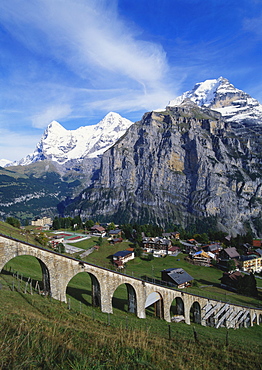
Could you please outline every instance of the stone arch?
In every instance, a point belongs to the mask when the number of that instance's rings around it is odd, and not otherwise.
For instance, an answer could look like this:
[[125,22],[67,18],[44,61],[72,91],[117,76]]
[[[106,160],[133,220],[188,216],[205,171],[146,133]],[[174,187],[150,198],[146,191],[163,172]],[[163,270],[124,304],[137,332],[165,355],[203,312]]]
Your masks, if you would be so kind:
[[[41,290],[42,290],[44,295],[52,295],[51,288],[50,277],[50,273],[48,268],[45,262],[41,259],[32,254],[28,253],[25,252],[25,253],[17,255],[17,256],[10,258],[6,261],[2,269],[1,268],[1,272],[3,272],[5,266],[12,261],[16,259],[17,260],[21,257],[29,257],[34,259],[38,262],[41,269],[42,279],[43,280],[39,281],[39,282],[41,286]],[[27,277],[31,277],[32,278],[33,277],[29,276]]]
[[[135,288],[130,283],[124,282],[119,284],[115,288],[113,292],[111,297],[112,307],[118,308],[122,310],[125,310],[125,303],[127,300],[127,312],[137,314],[137,296]],[[117,289],[119,289],[120,287],[120,292],[119,296],[115,297],[114,296],[115,293]],[[123,288],[121,293],[121,287],[122,289],[125,285],[127,295],[127,299],[123,293],[124,291]]]
[[[65,289],[67,294],[71,295],[73,297],[79,301],[87,305],[91,305],[94,307],[101,307],[101,290],[99,281],[96,276],[92,273],[87,271],[79,271],[73,275],[67,283]],[[73,287],[68,286],[71,284],[74,285],[74,280],[73,282],[71,281],[79,275],[80,274],[82,274],[83,278],[83,287],[79,288],[72,286]],[[84,298],[84,294],[90,296],[90,301]],[[87,280],[86,281],[86,277],[91,278]],[[89,288],[90,290],[87,289]]]
[[185,307],[183,299],[180,297],[176,297],[172,302],[170,308],[171,321],[172,321],[172,317],[179,316],[185,316]]
[[164,307],[163,298],[161,294],[159,292],[155,291],[151,291],[147,296],[145,303],[145,309],[151,308],[151,312],[153,307],[153,315],[161,319],[165,318],[164,317]]
[[195,301],[192,305],[190,309],[190,322],[195,323],[201,324],[201,308],[199,302]]
[[262,325],[262,314],[259,314],[258,319],[258,325]]

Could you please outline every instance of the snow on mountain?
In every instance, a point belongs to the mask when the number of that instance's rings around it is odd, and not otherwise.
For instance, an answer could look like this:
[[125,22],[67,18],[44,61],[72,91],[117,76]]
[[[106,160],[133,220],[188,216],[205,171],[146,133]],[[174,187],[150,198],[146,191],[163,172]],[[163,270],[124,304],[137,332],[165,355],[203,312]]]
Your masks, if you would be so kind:
[[180,96],[169,102],[168,107],[180,105],[185,99],[189,99],[196,103],[198,106],[207,107],[220,112],[225,119],[229,122],[240,123],[249,126],[255,123],[262,123],[262,105],[255,99],[243,91],[236,88],[226,79],[222,77],[221,78],[208,80],[196,84],[192,90],[186,92]]
[[0,159],[0,167],[4,167],[11,163],[13,163],[9,160],[5,159]]
[[55,121],[51,122],[45,131],[34,152],[17,162],[12,163],[12,165],[26,165],[46,159],[54,161],[60,164],[63,164],[71,160],[77,160],[87,158],[96,158],[99,156],[116,142],[126,131],[126,130],[134,123],[113,112],[109,112],[97,125],[84,126],[74,130],[66,130],[62,125]]

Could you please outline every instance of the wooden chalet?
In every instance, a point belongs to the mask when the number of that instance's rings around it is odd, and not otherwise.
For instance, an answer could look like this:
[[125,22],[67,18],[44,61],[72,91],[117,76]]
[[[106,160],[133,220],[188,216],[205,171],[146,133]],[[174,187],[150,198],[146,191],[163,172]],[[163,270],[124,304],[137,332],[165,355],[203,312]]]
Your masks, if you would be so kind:
[[144,237],[142,240],[143,248],[146,252],[151,253],[163,255],[167,255],[168,254],[168,250],[172,245],[171,240],[167,239],[168,238],[156,237]]
[[194,262],[194,264],[197,264],[203,266],[210,266],[211,260],[211,256],[210,258],[209,254],[202,250],[200,250],[192,255],[192,258]]
[[96,225],[92,226],[90,230],[91,230],[92,235],[98,236],[102,236],[102,237],[106,235],[106,231],[104,227],[100,225]]

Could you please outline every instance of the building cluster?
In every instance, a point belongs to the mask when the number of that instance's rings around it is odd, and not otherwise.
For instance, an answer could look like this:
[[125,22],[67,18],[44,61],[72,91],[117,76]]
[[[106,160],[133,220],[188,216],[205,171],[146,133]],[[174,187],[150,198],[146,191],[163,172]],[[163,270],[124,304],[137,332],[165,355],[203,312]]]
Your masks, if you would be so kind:
[[258,273],[262,272],[262,248],[255,248],[248,244],[242,246],[243,253],[239,255],[239,253],[235,247],[231,247],[223,248],[221,243],[212,243],[205,245],[201,245],[192,239],[185,242],[181,241],[182,247],[183,245],[184,252],[188,254],[188,261],[194,264],[204,266],[209,266],[215,264],[223,270],[228,269],[229,263],[230,261],[234,262],[230,265],[235,267],[231,269],[241,270],[245,272],[249,272]]
[[[147,237],[142,234],[142,248],[145,253],[151,254],[155,257],[176,256],[181,250],[188,255],[187,261],[193,264],[203,266],[210,266],[215,265],[225,271],[230,271],[223,274],[223,284],[227,280],[228,287],[240,278],[241,272],[254,273],[258,273],[262,272],[262,249],[261,240],[253,240],[253,246],[245,243],[242,247],[243,252],[241,255],[235,247],[228,247],[224,248],[220,242],[214,242],[203,245],[199,243],[194,239],[190,239],[185,241],[181,240],[179,232],[172,232],[170,233],[164,233],[160,236],[154,237]],[[161,272],[161,279],[168,284],[181,288],[189,287],[192,283],[193,279],[187,272],[180,268],[169,268]],[[93,236],[100,237],[106,237],[111,244],[121,243],[123,240],[122,230],[117,226],[112,230],[108,230],[109,224],[96,224],[89,229],[88,233]],[[112,256],[112,262],[114,266],[120,269],[124,268],[126,263],[135,258],[134,248],[127,248],[126,250],[118,251]],[[52,224],[52,219],[44,217],[31,223],[35,226],[42,227]],[[56,235],[52,241],[53,247],[60,243],[64,242],[63,235]],[[180,246],[174,244],[179,241]]]

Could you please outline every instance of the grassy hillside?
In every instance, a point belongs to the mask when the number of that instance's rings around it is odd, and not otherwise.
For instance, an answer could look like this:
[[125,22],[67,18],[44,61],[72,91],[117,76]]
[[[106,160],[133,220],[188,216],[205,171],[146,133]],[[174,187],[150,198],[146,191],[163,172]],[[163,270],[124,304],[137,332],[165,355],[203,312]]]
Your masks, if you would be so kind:
[[[35,288],[37,280],[41,284],[42,272],[37,259],[30,256],[19,256],[9,262],[0,275],[0,330],[2,334],[0,338],[0,369],[147,369],[185,369],[261,369],[262,333],[262,325],[234,330],[223,328],[217,329],[180,323],[170,323],[157,319],[150,307],[146,311],[147,319],[139,319],[134,315],[127,312],[127,291],[125,285],[121,285],[115,292],[112,301],[114,315],[103,314],[99,308],[92,307],[91,288],[91,279],[87,273],[80,273],[71,280],[67,288],[67,304],[39,295],[39,290]],[[182,254],[176,257],[159,258],[149,262],[139,258],[128,263],[126,272],[130,274],[146,275],[159,278],[161,269],[168,267],[184,267],[196,280],[198,285],[194,289],[203,291],[205,285],[213,285],[214,289],[220,270],[186,264]],[[109,264],[110,257],[115,251],[129,247],[129,242],[113,245],[104,242],[98,252],[94,252],[86,259],[95,264]],[[21,235],[22,231],[0,222],[0,232],[20,239],[34,236]],[[87,243],[96,243],[94,238]],[[34,282],[30,290],[30,281]],[[244,300],[248,297],[239,296]]]
[[[262,325],[234,330],[223,328],[217,329],[180,323],[168,323],[155,317],[153,312],[149,307],[146,311],[147,319],[139,319],[134,315],[127,312],[127,293],[125,285],[121,285],[115,292],[112,301],[114,315],[103,314],[99,308],[92,307],[91,288],[91,279],[87,273],[80,273],[71,280],[67,288],[67,304],[39,295],[39,290],[35,288],[37,280],[41,284],[42,275],[40,266],[36,258],[29,256],[19,256],[10,261],[5,267],[0,275],[0,353],[0,369],[143,369],[182,369],[261,369],[262,333]],[[158,278],[160,270],[172,264],[176,265],[186,263],[181,256],[176,258],[172,257],[150,261],[139,259],[128,263],[128,273],[134,270],[139,274],[152,274]],[[128,243],[119,244],[112,246],[106,243],[98,251],[89,256],[90,262],[109,261],[108,257],[116,251],[128,247]],[[215,270],[189,265],[189,272],[201,284],[209,278],[208,282],[212,284],[217,278]],[[14,237],[21,238],[20,231],[0,222],[0,232],[12,233]],[[30,281],[34,282],[30,290]],[[200,285],[197,289],[203,289]]]
[[[89,302],[80,306],[71,296],[70,311],[67,305],[36,294],[25,294],[16,290],[12,291],[10,284],[10,275],[2,273],[0,277],[1,288],[0,293],[0,329],[2,334],[0,338],[0,369],[140,369],[261,369],[262,328],[257,326],[247,329],[243,328],[236,330],[216,329],[198,326],[189,326],[185,324],[170,324],[171,339],[169,335],[169,326],[165,321],[149,316],[145,321],[114,307],[114,316],[101,313],[99,309],[92,308]],[[72,291],[76,294],[79,281],[75,281],[71,286]],[[248,348],[246,340],[248,336]]]
[[35,234],[32,234],[24,229],[20,229],[16,228],[5,222],[0,221],[0,233],[1,233],[5,235],[10,236],[16,239],[30,243],[35,245],[39,245],[40,247],[40,244],[36,242],[35,238]]

